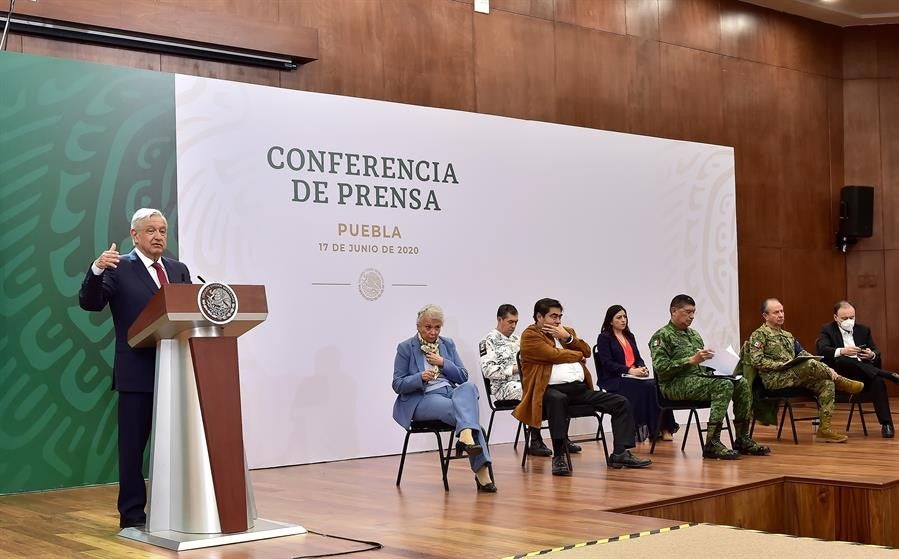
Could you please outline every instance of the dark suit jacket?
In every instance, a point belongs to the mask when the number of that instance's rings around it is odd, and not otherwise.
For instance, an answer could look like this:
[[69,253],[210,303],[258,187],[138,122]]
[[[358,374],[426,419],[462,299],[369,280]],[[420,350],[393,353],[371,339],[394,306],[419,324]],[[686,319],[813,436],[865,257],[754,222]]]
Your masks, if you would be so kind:
[[[597,339],[595,356],[597,369],[598,383],[602,388],[610,392],[618,392],[621,382],[621,375],[627,373],[629,369],[625,364],[624,351],[614,334],[610,330],[599,334]],[[626,333],[625,336],[631,345],[635,358],[634,367],[640,367],[645,366],[645,362],[641,356],[634,337],[632,333]]]
[[[410,427],[416,407],[424,396],[426,383],[421,379],[421,373],[427,365],[417,334],[410,338],[398,344],[395,360],[392,388],[398,395],[394,405],[393,414],[395,421],[405,428]],[[453,341],[449,338],[439,336],[438,352],[444,359],[444,364],[441,370],[441,376],[454,387],[468,381],[468,373],[464,366]]]
[[[87,311],[100,311],[109,303],[115,330],[115,352],[113,372],[113,389],[125,392],[154,392],[156,349],[152,348],[133,349],[127,343],[128,329],[158,289],[134,249],[121,257],[117,268],[108,268],[98,277],[89,268],[79,291],[79,305]],[[170,283],[192,283],[187,266],[179,261],[163,257],[162,261]]]
[[[836,349],[844,347],[843,339],[838,326],[835,321],[831,322],[822,326],[819,336],[816,341],[816,350],[819,355],[823,356],[825,363],[832,367],[835,365],[834,353]],[[861,324],[856,324],[853,330],[853,339],[856,346],[865,345],[875,353],[875,358],[871,361],[865,361],[880,369],[881,357],[881,352],[877,347],[874,341],[869,327]]]

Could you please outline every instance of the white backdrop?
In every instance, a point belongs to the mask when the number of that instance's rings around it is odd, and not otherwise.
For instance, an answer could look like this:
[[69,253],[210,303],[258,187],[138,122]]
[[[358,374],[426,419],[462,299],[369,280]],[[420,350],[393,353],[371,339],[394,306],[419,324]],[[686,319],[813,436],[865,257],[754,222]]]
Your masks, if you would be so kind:
[[[482,389],[476,344],[495,324],[495,307],[508,302],[518,306],[524,328],[531,320],[534,301],[542,297],[559,298],[565,307],[565,322],[594,344],[606,308],[616,302],[627,307],[641,351],[649,362],[647,338],[667,321],[670,297],[683,291],[698,300],[697,326],[710,348],[738,344],[737,271],[733,149],[729,148],[461,112],[279,89],[179,75],[177,81],[178,192],[180,255],[194,275],[234,284],[265,284],[270,313],[267,321],[240,339],[243,418],[249,465],[254,468],[396,453],[401,449],[402,431],[392,420],[392,370],[396,344],[414,334],[416,312],[424,303],[442,304],[447,317],[442,334],[454,338],[473,381]],[[346,161],[323,172],[304,170],[274,169],[266,159],[271,147],[438,162],[440,178],[451,163],[457,183],[347,175]],[[357,206],[353,197],[338,204],[340,183],[421,189],[423,201],[432,190],[440,210]],[[367,238],[339,235],[339,224],[366,224],[399,229],[400,238]],[[328,203],[294,201],[294,180],[327,181]],[[510,441],[516,424],[507,414],[499,415],[492,442]],[[331,252],[333,243],[377,245],[379,253]],[[383,292],[371,301],[361,293],[378,285],[371,272],[359,283],[365,270],[376,270],[383,280]],[[482,397],[482,420],[486,426],[489,411]],[[432,441],[420,436],[413,444],[430,445]],[[418,254],[399,254],[404,246]]]

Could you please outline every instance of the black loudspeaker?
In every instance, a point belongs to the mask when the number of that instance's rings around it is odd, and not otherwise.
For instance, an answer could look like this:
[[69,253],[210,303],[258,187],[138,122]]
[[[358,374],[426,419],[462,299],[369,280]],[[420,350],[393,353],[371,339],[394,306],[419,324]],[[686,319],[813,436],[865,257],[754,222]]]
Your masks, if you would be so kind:
[[873,230],[874,186],[842,186],[840,201],[839,235],[846,238],[855,239],[872,236]]

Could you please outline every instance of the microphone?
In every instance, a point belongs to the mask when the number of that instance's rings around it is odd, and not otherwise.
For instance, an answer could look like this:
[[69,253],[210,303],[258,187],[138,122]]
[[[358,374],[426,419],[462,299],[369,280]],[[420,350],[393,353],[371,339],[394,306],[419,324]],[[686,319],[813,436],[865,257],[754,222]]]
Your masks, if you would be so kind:
[[203,284],[207,283],[205,279],[201,276],[199,275],[196,276]]

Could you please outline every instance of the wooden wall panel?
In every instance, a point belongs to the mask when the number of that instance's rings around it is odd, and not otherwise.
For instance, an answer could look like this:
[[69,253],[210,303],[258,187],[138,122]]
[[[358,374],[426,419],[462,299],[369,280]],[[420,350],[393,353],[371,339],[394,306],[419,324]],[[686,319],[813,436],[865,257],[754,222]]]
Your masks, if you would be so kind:
[[879,213],[876,207],[875,212],[881,216],[883,245],[885,249],[899,249],[899,79],[893,78],[878,80],[879,101],[880,109],[880,152],[881,170],[880,197],[881,207]]
[[736,0],[720,0],[721,53],[733,57],[773,65],[777,63],[777,49],[775,28],[776,24],[776,14],[768,10]]
[[[238,8],[249,3],[233,0],[220,0],[217,5],[229,11],[197,10],[204,4],[183,2],[183,7],[176,7],[153,0],[121,0],[117,2],[102,0],[79,0],[63,2],[19,2],[14,9],[19,14],[126,30],[136,32],[235,47],[296,55],[316,59],[319,55],[317,34],[314,30],[295,26],[280,25],[271,20],[269,12],[249,6]],[[248,17],[234,10],[250,9],[253,17]]]
[[842,75],[840,32],[839,28],[814,22],[800,17],[787,14],[779,14],[774,25],[777,59],[776,65],[805,72],[837,77]]
[[60,41],[27,35],[20,37],[21,51],[25,53],[38,55],[64,58],[89,62],[130,67],[157,71],[161,69],[160,55],[156,54],[116,48],[65,41]]
[[632,133],[655,136],[661,136],[663,127],[663,123],[660,117],[661,111],[661,62],[659,42],[635,38],[628,41],[633,53],[635,64],[634,70],[629,76],[628,103],[628,131]]
[[883,363],[885,368],[892,371],[899,371],[899,250],[884,250],[884,275],[885,293],[884,308],[887,324],[887,334],[885,340],[878,342],[883,351]]
[[279,18],[282,24],[315,27],[318,31],[320,54],[319,59],[282,76],[282,87],[376,99],[384,99],[382,38],[384,25],[381,15],[381,3],[368,0],[306,0],[302,2],[281,0]]
[[554,23],[545,20],[497,11],[488,15],[474,14],[474,57],[478,112],[551,122],[556,120],[556,102],[554,44]]
[[860,240],[856,247],[862,249],[883,248],[883,226],[881,196],[882,190],[880,136],[880,122],[877,79],[863,79],[861,80],[845,80],[844,85],[844,182],[848,185],[870,185],[875,187],[874,214],[874,229],[872,238]]
[[794,535],[819,538],[826,540],[833,540],[835,535],[835,509],[837,498],[837,488],[833,486],[810,483],[786,483],[784,487],[784,499],[785,515],[784,520],[785,532]]
[[720,14],[717,0],[659,0],[659,17],[660,41],[691,48],[713,52],[720,52]]
[[556,112],[558,121],[567,124],[620,131],[628,130],[628,95],[631,75],[637,71],[633,41],[626,36],[594,31],[586,28],[567,25],[557,25],[555,31],[555,53],[557,105]]
[[845,264],[842,255],[834,248],[811,250],[803,248],[785,248],[783,254],[783,264],[782,271],[784,282],[782,301],[786,312],[786,329],[792,332],[807,350],[812,351],[821,325],[832,319],[832,304],[842,298],[846,288],[844,281]]
[[874,540],[883,529],[885,515],[882,506],[887,497],[880,490],[869,490],[852,487],[839,487],[837,493],[836,520],[835,531],[836,539],[847,541],[856,541],[869,542]]
[[276,69],[253,67],[222,62],[202,61],[191,58],[167,55],[162,55],[160,69],[165,72],[169,72],[220,79],[279,87],[281,83],[282,72]]
[[869,27],[855,27],[842,30],[842,79],[856,79],[877,77],[877,43],[876,38]]
[[877,77],[882,78],[899,78],[899,24],[879,26],[876,29],[872,30],[875,37],[877,52]]
[[846,256],[847,284],[846,288],[847,299],[853,303],[856,308],[858,321],[871,327],[873,336],[884,353],[888,351],[881,340],[887,340],[887,316],[884,304],[886,297],[886,287],[883,251],[850,249]]
[[840,192],[844,182],[845,173],[844,138],[845,133],[843,117],[844,102],[843,97],[843,80],[835,78],[827,78],[828,106],[827,112],[828,128],[830,180],[830,219],[831,229],[835,234],[838,229],[840,200]]
[[490,5],[491,13],[495,10],[509,12],[532,17],[548,20],[552,20],[554,16],[553,0],[491,0]]
[[555,21],[598,30],[621,34],[626,34],[626,19],[625,0],[606,0],[599,2],[592,0],[555,0],[554,7],[554,15]]
[[625,0],[626,16],[626,28],[627,34],[639,36],[647,39],[658,40],[659,34],[659,0]]
[[778,124],[777,112],[771,108],[776,107],[779,93],[775,86],[776,67],[734,58],[725,57],[722,62],[726,143],[734,146],[737,190],[737,219],[740,244],[744,246],[782,246],[782,222],[771,218],[772,207],[771,200],[777,199],[777,180],[781,163],[777,145],[771,138],[771,133]]
[[778,126],[781,132],[781,153],[791,153],[791,164],[782,166],[782,183],[779,190],[781,217],[783,221],[783,240],[785,246],[821,249],[833,246],[832,235],[829,156],[830,148],[827,119],[827,78],[786,69],[777,69],[778,111]]
[[391,101],[470,111],[475,111],[474,70],[471,54],[473,47],[473,7],[458,2],[424,3],[417,0],[392,0],[381,5],[384,21],[406,21],[406,25],[390,26],[383,30],[383,53],[384,97]]
[[227,14],[269,23],[277,24],[279,16],[280,0],[254,0],[250,2],[242,0],[153,0],[159,4],[173,10],[184,10],[218,14]]
[[739,300],[741,341],[745,341],[754,330],[759,327],[762,322],[760,307],[763,300],[769,297],[782,297],[784,291],[783,250],[779,248],[762,248],[739,246],[738,251],[738,270],[740,281]]
[[660,48],[661,80],[661,117],[663,121],[662,135],[672,138],[720,144],[726,142],[726,137],[724,125],[721,64],[720,55],[663,43]]
[[7,37],[6,44],[6,49],[10,52],[22,52],[22,36],[14,33],[9,33]]

